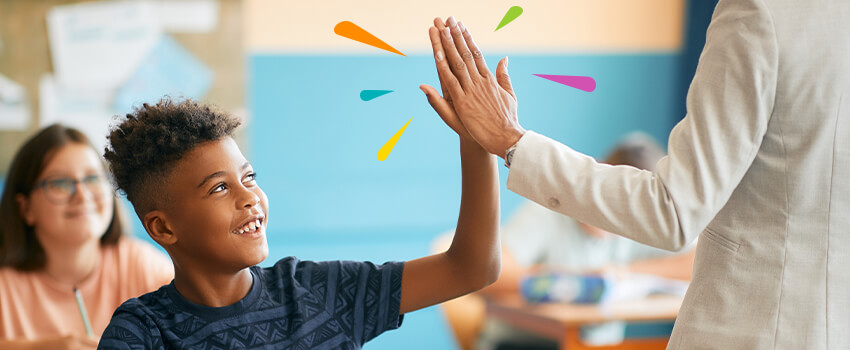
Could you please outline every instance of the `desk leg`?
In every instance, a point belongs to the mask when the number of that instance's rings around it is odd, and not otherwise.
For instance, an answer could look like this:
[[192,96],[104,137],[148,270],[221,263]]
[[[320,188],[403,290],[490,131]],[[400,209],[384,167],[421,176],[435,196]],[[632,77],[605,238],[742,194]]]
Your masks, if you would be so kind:
[[561,341],[560,350],[580,350],[587,349],[580,339],[580,327],[576,326],[570,326],[565,329],[563,340]]
[[594,346],[586,344],[581,340],[580,327],[576,326],[569,326],[565,331],[560,343],[560,350],[665,350],[669,339],[665,338],[653,339],[628,339],[619,344],[613,345]]

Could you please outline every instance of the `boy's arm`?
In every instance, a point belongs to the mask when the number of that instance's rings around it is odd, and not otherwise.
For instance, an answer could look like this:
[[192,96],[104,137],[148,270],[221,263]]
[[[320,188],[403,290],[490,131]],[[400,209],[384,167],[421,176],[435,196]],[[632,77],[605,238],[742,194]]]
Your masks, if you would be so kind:
[[523,278],[533,271],[532,269],[519,264],[515,259],[509,249],[503,245],[501,252],[501,269],[499,277],[494,283],[479,291],[478,294],[488,297],[498,297],[506,295],[518,295],[520,292],[520,285]]
[[449,300],[478,290],[492,283],[498,278],[500,267],[500,246],[498,238],[499,212],[499,185],[497,168],[498,164],[497,159],[482,148],[473,140],[462,136],[460,142],[462,177],[462,193],[460,210],[456,232],[450,247],[445,252],[406,262],[402,276],[400,313],[402,314]]
[[[491,155],[474,140],[459,119],[452,105],[431,86],[420,85],[432,107],[448,126],[460,136],[460,145],[462,176],[462,191],[459,217],[453,240],[447,251],[407,262],[404,267],[402,276],[400,310],[402,314],[452,299],[478,290],[492,283],[498,278],[500,269],[499,214],[499,187],[497,158]],[[435,27],[428,28],[436,64],[446,66],[445,53],[437,27],[444,27],[444,22],[435,18]],[[480,79],[497,81],[500,89],[512,91],[507,73],[507,61],[503,59],[499,64],[496,77],[490,74],[475,76]],[[441,83],[448,81],[447,70],[437,69]],[[480,66],[487,67],[482,56],[469,55],[468,59],[475,59]],[[510,101],[501,101],[501,103],[517,103],[512,93]],[[455,50],[450,54],[458,55]]]

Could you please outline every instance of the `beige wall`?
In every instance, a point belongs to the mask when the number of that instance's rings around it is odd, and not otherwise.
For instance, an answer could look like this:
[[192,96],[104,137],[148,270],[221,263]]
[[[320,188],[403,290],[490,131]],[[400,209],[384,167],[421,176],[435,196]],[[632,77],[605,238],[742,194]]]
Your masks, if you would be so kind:
[[[505,51],[531,53],[581,53],[674,51],[679,49],[682,39],[684,0],[529,0],[520,2],[500,0],[403,0],[310,0],[292,1],[270,0],[245,0],[245,43],[249,52],[364,54],[381,54],[377,49],[334,35],[333,28],[339,21],[350,20],[406,54],[428,53],[430,49],[427,31],[434,17],[453,15],[464,22],[474,35],[479,46],[486,51]],[[512,23],[494,32],[508,8],[514,5],[523,6],[524,13]]]

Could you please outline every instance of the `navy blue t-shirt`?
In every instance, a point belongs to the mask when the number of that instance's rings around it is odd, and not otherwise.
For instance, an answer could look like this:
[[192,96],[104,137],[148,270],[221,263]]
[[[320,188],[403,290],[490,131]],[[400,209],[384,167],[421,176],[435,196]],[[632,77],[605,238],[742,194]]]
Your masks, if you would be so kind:
[[334,261],[320,262],[302,261],[288,256],[269,268],[250,267],[254,282],[251,289],[243,299],[232,305],[224,307],[210,307],[192,303],[180,295],[172,283],[152,292],[124,302],[115,312],[99,343],[98,349],[357,349],[384,331],[399,328],[404,317],[400,313],[401,282],[403,262],[389,262],[379,266],[368,262]]

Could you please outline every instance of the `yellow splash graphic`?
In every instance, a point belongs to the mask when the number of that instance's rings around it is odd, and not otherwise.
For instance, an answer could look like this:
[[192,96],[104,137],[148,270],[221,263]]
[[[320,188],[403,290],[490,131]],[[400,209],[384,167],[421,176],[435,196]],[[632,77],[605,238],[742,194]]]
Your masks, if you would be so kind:
[[411,118],[402,128],[393,135],[391,139],[384,144],[377,153],[377,157],[379,161],[383,161],[387,158],[394,147],[398,141],[413,118]]

